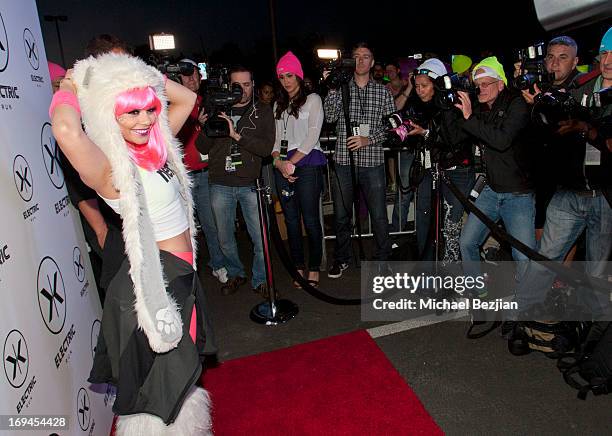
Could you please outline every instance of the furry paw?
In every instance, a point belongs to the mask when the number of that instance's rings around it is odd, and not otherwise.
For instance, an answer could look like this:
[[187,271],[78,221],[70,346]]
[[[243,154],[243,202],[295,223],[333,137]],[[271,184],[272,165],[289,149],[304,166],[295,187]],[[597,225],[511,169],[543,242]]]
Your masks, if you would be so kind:
[[182,322],[178,312],[170,307],[166,307],[157,311],[155,317],[156,328],[161,337],[164,342],[173,343],[179,340],[182,336]]

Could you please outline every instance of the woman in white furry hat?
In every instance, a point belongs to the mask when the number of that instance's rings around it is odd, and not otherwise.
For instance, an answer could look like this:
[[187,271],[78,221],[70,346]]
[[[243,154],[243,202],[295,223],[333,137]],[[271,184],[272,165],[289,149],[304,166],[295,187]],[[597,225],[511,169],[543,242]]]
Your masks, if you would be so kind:
[[202,293],[197,275],[194,270],[195,236],[189,180],[174,138],[192,110],[196,96],[186,88],[166,79],[162,74],[138,59],[127,55],[109,54],[79,61],[60,84],[60,90],[54,95],[50,110],[54,134],[62,150],[86,184],[95,190],[122,218],[127,257],[107,290],[101,330],[89,382],[117,385],[117,396],[112,410],[118,415],[117,434],[136,435],[175,434],[179,435],[208,434],[211,427],[207,392],[194,386],[201,373],[201,363],[198,352],[204,345],[204,321],[197,316]]

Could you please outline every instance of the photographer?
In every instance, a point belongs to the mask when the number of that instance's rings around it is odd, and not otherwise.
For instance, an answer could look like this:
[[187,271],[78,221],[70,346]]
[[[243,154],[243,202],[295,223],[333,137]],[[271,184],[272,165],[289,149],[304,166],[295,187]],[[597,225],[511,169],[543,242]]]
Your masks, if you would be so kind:
[[[193,110],[177,136],[183,147],[183,161],[192,179],[192,194],[197,215],[210,257],[208,265],[212,270],[212,274],[223,284],[228,281],[224,257],[219,246],[217,231],[210,200],[209,187],[208,162],[196,149],[195,142],[201,130],[201,126],[198,119],[203,111],[202,97],[198,94]],[[191,74],[179,74],[181,84],[197,94],[201,84],[201,78],[197,63],[190,59],[183,59],[179,62],[190,64],[194,67]]]
[[[270,155],[274,143],[275,133],[274,121],[271,106],[254,101],[252,73],[244,67],[233,67],[228,74],[232,85],[237,84],[242,88],[242,98],[232,106],[229,114],[223,113],[219,116],[226,120],[229,128],[229,137],[210,137],[201,132],[196,142],[196,148],[203,154],[209,154],[210,199],[217,227],[220,246],[226,260],[226,265],[229,277],[227,282],[221,289],[224,296],[235,293],[246,281],[244,268],[239,258],[234,232],[237,201],[239,202],[254,249],[254,256],[251,282],[253,290],[263,296],[267,294],[266,279],[257,201],[257,194],[254,190],[255,181],[260,175],[262,158]],[[202,121],[206,122],[207,118],[203,116]]]
[[[386,138],[386,130],[382,117],[395,111],[395,106],[390,93],[383,85],[375,82],[370,76],[370,70],[374,64],[374,55],[366,43],[358,43],[351,52],[356,64],[354,73],[348,84],[350,95],[349,109],[351,126],[346,126],[342,108],[342,94],[336,90],[331,89],[324,102],[325,117],[328,122],[337,122],[337,132],[338,138],[334,157],[335,167],[335,177],[332,188],[334,205],[336,234],[335,260],[328,272],[329,278],[340,278],[351,257],[351,224],[353,212],[353,196],[360,192],[353,192],[349,152],[354,152],[355,169],[360,189],[364,194],[371,219],[376,247],[375,260],[386,260],[390,252],[385,187],[386,189],[383,144]],[[357,134],[347,135],[347,129],[353,129]]]
[[[437,206],[432,204],[433,165],[437,165],[466,196],[474,182],[471,152],[471,142],[469,136],[456,126],[461,116],[459,111],[453,107],[448,110],[441,109],[436,103],[436,89],[434,81],[447,74],[444,64],[436,58],[431,58],[420,65],[414,73],[414,87],[418,100],[411,104],[419,108],[413,112],[423,113],[423,120],[409,120],[412,129],[406,135],[419,138],[416,149],[412,171],[414,182],[418,183],[417,200],[417,242],[421,260],[434,260],[434,252],[430,243],[434,240],[435,224],[430,218]],[[445,210],[442,228],[444,239],[444,254],[442,258],[444,262],[458,261],[460,257],[459,242],[463,212],[462,206],[445,184],[439,184]]]
[[[557,188],[557,184],[566,182],[569,175],[571,179],[582,178],[583,170],[582,165],[583,159],[580,155],[585,143],[584,138],[577,134],[562,135],[538,125],[538,129],[534,128],[534,135],[538,136],[537,160],[548,164],[539,166],[538,170],[534,172],[534,182],[536,193],[536,238],[541,240],[548,205]],[[568,36],[560,36],[552,39],[548,44],[546,54],[543,61],[546,72],[551,75],[551,83],[534,84],[532,89],[525,89],[521,91],[526,102],[531,105],[541,96],[541,86],[546,86],[545,91],[549,92],[562,90],[570,93],[575,100],[580,102],[583,94],[590,94],[595,80],[579,85],[575,81],[581,76],[576,67],[578,63],[578,48],[576,42]],[[567,255],[570,262],[575,252],[575,246]],[[520,64],[516,64],[516,75],[520,74]]]
[[[521,153],[526,145],[525,130],[529,122],[528,107],[523,99],[506,88],[507,82],[502,66],[495,57],[489,57],[478,63],[471,74],[478,90],[478,104],[473,106],[467,93],[458,92],[461,103],[456,105],[461,111],[464,119],[460,121],[464,130],[474,137],[480,145],[483,163],[486,175],[486,184],[474,204],[493,221],[502,219],[508,233],[529,247],[535,248],[534,220],[535,216],[533,191],[525,170],[525,163]],[[461,252],[465,272],[469,275],[475,276],[480,273],[480,247],[489,233],[488,229],[475,215],[470,214],[461,232],[460,242]],[[527,257],[513,248],[512,253],[514,261],[521,261],[516,271],[519,277],[524,273]],[[486,292],[484,289],[480,296],[484,296]]]
[[[585,272],[594,277],[603,277],[612,245],[612,199],[610,195],[612,184],[611,151],[609,146],[610,134],[604,130],[605,122],[609,123],[612,115],[612,106],[609,101],[600,106],[595,105],[598,95],[593,94],[612,86],[612,27],[603,37],[600,47],[600,76],[590,85],[594,93],[587,95],[591,118],[587,121],[574,119],[559,122],[558,134],[565,136],[574,135],[574,141],[570,150],[560,151],[564,156],[563,177],[559,178],[559,186],[548,206],[539,253],[552,260],[561,261],[582,232],[586,229],[586,255]],[[546,293],[553,281],[555,274],[535,262],[531,262],[524,278],[517,289],[517,300],[521,309],[527,310],[544,301]],[[610,303],[609,297],[588,292],[580,292],[579,297],[595,319],[609,309]]]

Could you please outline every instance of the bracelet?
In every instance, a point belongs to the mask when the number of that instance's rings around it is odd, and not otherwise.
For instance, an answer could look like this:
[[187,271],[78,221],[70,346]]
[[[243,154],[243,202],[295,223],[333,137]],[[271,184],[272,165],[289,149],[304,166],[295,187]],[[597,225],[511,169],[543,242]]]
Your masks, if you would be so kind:
[[58,90],[53,96],[51,104],[49,108],[49,117],[51,118],[55,109],[58,105],[63,104],[73,107],[76,112],[80,115],[81,113],[80,108],[77,97],[74,93],[64,90]]

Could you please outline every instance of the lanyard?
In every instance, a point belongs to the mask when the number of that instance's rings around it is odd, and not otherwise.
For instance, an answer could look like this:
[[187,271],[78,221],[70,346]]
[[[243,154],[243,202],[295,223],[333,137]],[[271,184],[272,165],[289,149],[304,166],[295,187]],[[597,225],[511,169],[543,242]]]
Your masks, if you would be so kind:
[[[361,121],[364,122],[365,120],[365,113],[362,100],[360,94],[360,89],[354,81],[353,83],[355,87],[355,92],[357,97],[358,103],[359,101],[360,117]],[[368,91],[369,81],[364,90],[365,95],[364,98],[367,104],[368,100]]]
[[[286,133],[287,135],[287,128],[290,115],[287,108],[287,110],[283,113],[282,121],[283,119],[283,140],[286,140],[287,138]],[[287,116],[285,119],[285,114],[287,114]]]

